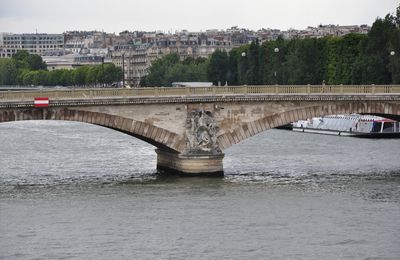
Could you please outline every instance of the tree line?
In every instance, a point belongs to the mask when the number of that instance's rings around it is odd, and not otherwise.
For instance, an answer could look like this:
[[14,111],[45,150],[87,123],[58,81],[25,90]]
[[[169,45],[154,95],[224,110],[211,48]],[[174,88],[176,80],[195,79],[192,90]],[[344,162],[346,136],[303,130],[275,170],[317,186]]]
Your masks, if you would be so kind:
[[107,85],[122,80],[122,70],[113,64],[106,63],[101,65],[89,66],[80,66],[74,69],[47,70],[46,64],[39,55],[34,54],[30,54],[26,51],[19,51],[11,57],[13,58],[4,58],[0,59],[0,85],[17,85],[54,86],[58,85],[63,86],[97,86],[105,84]]
[[237,85],[288,84],[400,84],[400,5],[394,14],[389,14],[384,18],[377,18],[368,34],[348,34],[342,37],[328,37],[285,40],[281,38],[261,44],[255,41],[250,44],[235,48],[228,53],[217,49],[208,59],[194,59],[190,58],[180,61],[178,54],[170,54],[156,61],[149,70],[148,76],[142,79],[141,86],[170,86],[173,81],[211,81],[216,85],[220,84]]
[[209,60],[205,58],[199,58],[195,59],[190,57],[185,59],[186,60],[181,61],[179,55],[175,53],[169,54],[153,62],[149,70],[149,74],[141,79],[140,85],[145,87],[148,86],[171,86],[172,82],[202,81],[208,81],[207,69],[209,66]]

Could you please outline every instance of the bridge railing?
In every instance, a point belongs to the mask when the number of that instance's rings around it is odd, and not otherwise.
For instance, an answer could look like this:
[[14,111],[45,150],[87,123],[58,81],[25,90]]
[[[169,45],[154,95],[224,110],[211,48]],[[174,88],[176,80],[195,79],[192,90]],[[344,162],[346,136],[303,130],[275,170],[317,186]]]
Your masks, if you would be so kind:
[[34,97],[47,97],[53,100],[77,100],[119,98],[150,97],[168,97],[179,96],[183,97],[198,96],[209,96],[248,95],[353,95],[359,95],[361,94],[368,95],[391,94],[400,95],[400,85],[266,85],[264,86],[231,86],[209,87],[171,87],[149,88],[119,89],[46,89],[22,91],[0,91],[0,101],[22,101],[33,100]]

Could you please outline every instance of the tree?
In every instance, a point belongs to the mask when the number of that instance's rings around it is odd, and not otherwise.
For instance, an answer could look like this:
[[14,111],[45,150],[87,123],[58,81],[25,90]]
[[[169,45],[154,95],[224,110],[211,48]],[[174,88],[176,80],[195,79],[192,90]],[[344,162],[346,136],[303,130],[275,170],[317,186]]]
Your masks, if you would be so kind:
[[47,68],[46,63],[42,60],[41,56],[34,54],[29,54],[27,51],[23,50],[18,50],[12,57],[16,62],[19,69],[41,70],[43,70]]
[[63,71],[62,69],[62,73],[61,75],[59,84],[65,86],[69,86],[73,85],[73,70],[64,69]]
[[33,79],[33,85],[39,86],[37,85],[47,86],[48,84],[48,78],[49,72],[44,70],[38,70],[33,72],[35,72]]
[[398,28],[393,34],[390,40],[389,45],[389,55],[390,55],[389,59],[389,63],[387,66],[387,68],[391,75],[391,83],[394,84],[400,84],[400,28]]
[[262,70],[264,62],[263,57],[263,53],[257,39],[257,41],[252,42],[249,47],[247,55],[247,62],[248,68],[246,72],[247,78],[247,84],[256,85],[262,84],[262,78],[263,70]]
[[239,48],[234,48],[236,49],[231,50],[228,56],[228,62],[227,79],[227,83],[230,85],[239,85],[238,72],[238,62],[239,58],[241,55]]
[[23,77],[23,84],[26,85],[33,85],[34,81],[35,73],[34,71],[30,71],[26,73],[25,73]]
[[103,65],[99,65],[98,70],[100,70],[100,71],[102,75],[100,76],[101,82],[101,83],[110,84],[114,82],[118,81],[122,79],[122,69],[118,67],[117,67],[113,64],[105,64]]
[[172,82],[187,81],[207,81],[207,74],[208,60],[203,58],[199,58],[195,59],[191,58],[188,58],[181,62],[177,54],[171,54],[165,56],[162,58],[155,61],[152,65],[147,76],[141,79],[140,86],[171,86]]
[[366,37],[365,35],[357,34],[349,34],[341,38],[335,38],[335,53],[330,54],[335,56],[336,63],[335,72],[330,78],[328,75],[328,84],[352,84],[352,75],[357,58],[360,54],[360,44]]
[[86,85],[88,85],[95,86],[98,82],[98,69],[95,67],[89,67],[87,71],[85,81]]
[[207,72],[208,80],[212,82],[213,82],[214,85],[218,85],[223,84],[227,81],[228,67],[229,59],[228,61],[228,56],[225,50],[222,51],[218,49],[210,56],[209,66],[208,64]]
[[15,60],[9,59],[0,59],[0,85],[12,85],[16,84],[18,73],[17,65],[16,64]]
[[[258,41],[254,41],[249,45],[245,45],[238,48],[237,47],[237,51],[233,52],[231,57],[232,57],[229,61],[229,69],[228,73],[230,79],[235,79],[232,81],[237,81],[238,84],[247,84],[254,85],[263,84],[264,80],[263,80],[265,61],[265,49],[259,45]],[[237,78],[231,74],[235,71],[234,64],[237,64],[236,68],[237,74]]]
[[166,54],[163,58],[155,60],[154,62],[150,68],[148,76],[146,78],[146,86],[163,86],[165,81],[164,82],[164,77],[168,69],[169,68],[179,63],[179,58],[178,54],[168,54],[167,56]]
[[248,74],[247,76],[248,70],[248,60],[247,55],[249,47],[248,45],[244,45],[237,48],[232,57],[234,58],[229,62],[231,63],[230,68],[231,68],[233,72],[235,70],[231,66],[236,63],[237,65],[237,74],[236,78],[237,80],[237,84],[240,85],[248,84]]
[[353,71],[352,80],[354,84],[389,84],[392,80],[392,74],[389,69],[390,59],[390,42],[397,29],[392,16],[388,15],[383,19],[378,18],[373,24],[367,37],[360,42],[360,54],[355,63],[356,66]]
[[64,85],[62,81],[61,83],[61,79],[63,72],[63,70],[54,70],[49,72],[48,81],[49,85],[53,86],[60,85]]
[[[39,55],[33,55],[24,50],[23,51],[19,50],[10,58],[4,58],[0,59],[0,84],[5,85],[24,84],[24,78],[28,71],[35,70],[41,70],[46,69],[46,65],[42,59]],[[30,74],[25,81],[25,83],[29,81],[29,85],[34,84],[32,76],[34,74]],[[39,79],[36,80],[38,83]]]
[[279,37],[276,41],[265,42],[262,47],[264,55],[263,62],[263,68],[262,66],[263,73],[262,75],[264,84],[283,84],[287,83],[287,72],[285,68],[287,60],[287,50],[288,42]]
[[82,66],[75,69],[73,76],[73,79],[74,85],[81,86],[85,85],[86,76],[88,69],[88,67],[86,66]]
[[75,85],[82,86],[86,84],[89,85],[95,85],[102,83],[111,84],[111,83],[122,79],[122,70],[113,64],[105,64],[93,66],[82,66],[75,69],[67,70],[67,69],[48,71],[40,56],[36,55],[32,55],[25,51],[19,51],[11,58],[0,59],[0,85],[7,85],[19,84],[24,85],[36,85],[53,86],[57,85],[70,86]]
[[393,19],[393,23],[394,23],[396,28],[392,30],[390,41],[389,39],[388,49],[390,56],[390,58],[388,66],[387,65],[388,70],[391,74],[391,83],[394,84],[400,84],[400,3],[396,10],[396,15]]
[[25,75],[26,74],[30,72],[30,70],[26,69],[22,69],[21,71],[20,69],[16,78],[16,84],[20,85],[24,85],[23,80],[23,79]]

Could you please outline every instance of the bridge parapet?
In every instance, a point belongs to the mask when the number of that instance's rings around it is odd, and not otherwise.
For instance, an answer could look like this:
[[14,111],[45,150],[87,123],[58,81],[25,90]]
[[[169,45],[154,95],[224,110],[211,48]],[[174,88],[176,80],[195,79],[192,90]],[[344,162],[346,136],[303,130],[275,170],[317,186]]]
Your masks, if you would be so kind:
[[126,98],[145,97],[174,97],[219,96],[242,95],[301,95],[366,95],[391,94],[400,95],[400,85],[266,85],[264,86],[231,86],[209,87],[171,87],[149,88],[119,89],[88,89],[45,89],[25,91],[0,91],[0,102],[13,101],[26,101],[31,100],[35,97],[40,96],[48,97],[53,100],[88,99]]

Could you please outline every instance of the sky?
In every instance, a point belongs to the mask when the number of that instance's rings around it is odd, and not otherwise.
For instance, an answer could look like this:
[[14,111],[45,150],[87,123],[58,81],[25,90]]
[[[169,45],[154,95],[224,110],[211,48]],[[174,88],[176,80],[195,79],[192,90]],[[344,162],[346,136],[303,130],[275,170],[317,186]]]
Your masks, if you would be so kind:
[[97,30],[112,33],[118,33],[124,30],[135,31],[135,30],[173,32],[177,30],[202,31],[209,29],[225,29],[236,26],[253,30],[268,28],[285,30],[290,29],[304,29],[309,26],[316,26],[320,24],[351,25],[372,24],[378,16],[382,18],[389,13],[394,13],[400,2],[396,0],[196,0],[57,0],[0,0],[0,32],[25,33],[60,33],[72,30]]

